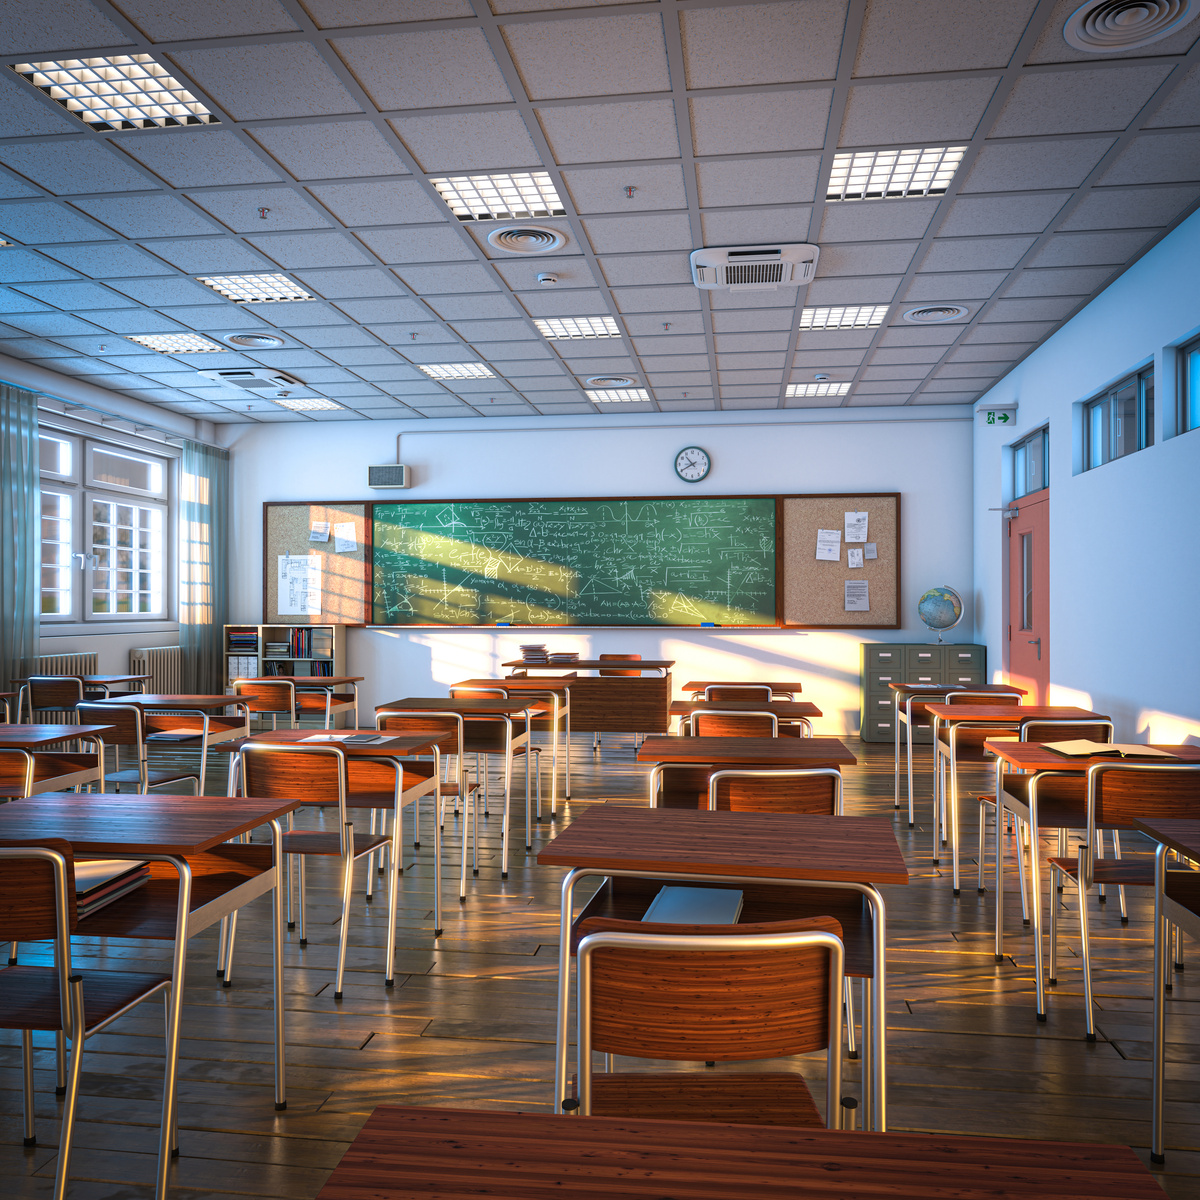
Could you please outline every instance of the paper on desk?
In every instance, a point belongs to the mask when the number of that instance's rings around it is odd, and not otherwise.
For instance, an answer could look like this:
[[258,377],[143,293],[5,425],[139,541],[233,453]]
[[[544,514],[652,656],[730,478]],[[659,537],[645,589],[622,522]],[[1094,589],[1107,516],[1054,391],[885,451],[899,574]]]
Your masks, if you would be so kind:
[[308,736],[299,740],[303,742],[332,742],[341,741],[353,735],[352,733],[322,733]]
[[866,542],[864,548],[864,559],[871,560],[877,559],[877,544],[872,542]]
[[326,521],[313,521],[311,524],[309,542],[327,542],[329,538],[330,528],[330,522]]
[[864,579],[846,580],[844,584],[844,610],[848,612],[869,611],[869,581]]
[[818,529],[817,533],[816,560],[840,561],[841,530]]
[[319,615],[322,610],[322,599],[321,556],[317,554],[307,555],[285,555],[278,556],[278,611],[280,615]]
[[845,512],[844,517],[846,542],[866,542],[868,527],[868,512]]
[[333,528],[335,543],[334,548],[336,553],[343,553],[354,552],[358,549],[354,521],[340,522],[334,524]]
[[850,568],[862,568],[864,561],[864,551],[860,548],[851,548],[847,547],[847,566]]

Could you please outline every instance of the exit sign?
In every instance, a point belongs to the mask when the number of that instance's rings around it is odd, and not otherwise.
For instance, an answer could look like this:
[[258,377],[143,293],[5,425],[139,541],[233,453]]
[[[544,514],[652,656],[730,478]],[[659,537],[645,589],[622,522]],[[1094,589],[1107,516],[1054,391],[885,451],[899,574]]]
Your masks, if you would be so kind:
[[982,416],[985,424],[989,426],[1011,427],[1016,425],[1016,406],[1009,407],[981,408],[976,411]]

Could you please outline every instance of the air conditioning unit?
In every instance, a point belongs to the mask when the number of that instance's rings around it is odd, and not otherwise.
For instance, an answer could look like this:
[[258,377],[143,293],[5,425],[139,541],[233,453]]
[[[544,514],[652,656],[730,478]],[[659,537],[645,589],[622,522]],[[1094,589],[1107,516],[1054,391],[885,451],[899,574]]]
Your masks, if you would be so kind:
[[813,279],[820,248],[810,244],[782,244],[771,246],[744,246],[700,249],[693,252],[690,257],[693,282],[699,289],[740,291],[759,290],[774,290],[780,287],[804,285]]
[[231,368],[214,370],[200,370],[199,374],[214,381],[237,387],[267,398],[294,396],[298,393],[313,394],[312,389],[290,376],[268,368]]
[[407,465],[395,464],[369,465],[368,470],[368,486],[374,489],[403,489],[411,487],[411,474]]

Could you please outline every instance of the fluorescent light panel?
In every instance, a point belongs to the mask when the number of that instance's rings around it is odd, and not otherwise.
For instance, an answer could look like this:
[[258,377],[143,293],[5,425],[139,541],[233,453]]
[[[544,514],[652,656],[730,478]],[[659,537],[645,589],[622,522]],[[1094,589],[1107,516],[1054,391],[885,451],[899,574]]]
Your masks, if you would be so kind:
[[272,402],[284,408],[294,411],[320,411],[341,410],[345,407],[327,398],[321,397],[286,397],[269,397]]
[[565,216],[565,209],[547,172],[543,171],[520,172],[431,178],[430,181],[460,221]]
[[864,305],[860,306],[838,306],[803,308],[798,326],[800,330],[815,330],[877,327],[882,324],[888,311],[889,305]]
[[536,327],[549,340],[586,339],[609,338],[620,336],[615,320],[609,316],[598,317],[559,317],[534,320]]
[[168,333],[164,334],[129,335],[129,340],[161,353],[167,354],[222,351],[228,349],[199,335],[191,333]]
[[149,128],[188,125],[217,124],[219,120],[192,93],[149,55],[135,54],[106,57],[12,64],[12,69],[93,128],[101,130]]
[[967,147],[959,145],[918,149],[843,152],[835,154],[826,199],[834,201],[937,195],[945,193]]
[[197,277],[200,282],[239,304],[261,302],[288,301],[307,301],[315,298],[282,274],[269,273],[212,277]]
[[635,388],[631,389],[610,389],[586,390],[586,396],[595,403],[649,401],[650,397],[645,389]]
[[417,364],[420,370],[435,379],[452,379],[495,378],[494,373],[485,363],[470,363],[434,364],[429,365]]
[[786,393],[787,398],[834,396],[842,396],[847,394],[851,386],[849,382],[792,384],[787,386]]

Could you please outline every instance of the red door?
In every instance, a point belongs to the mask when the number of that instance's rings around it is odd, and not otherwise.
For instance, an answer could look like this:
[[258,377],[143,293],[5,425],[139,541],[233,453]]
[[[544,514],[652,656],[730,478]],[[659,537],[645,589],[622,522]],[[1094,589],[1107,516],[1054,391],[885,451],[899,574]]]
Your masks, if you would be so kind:
[[1009,650],[1008,681],[1028,690],[1026,704],[1043,705],[1048,703],[1049,675],[1049,489],[1043,489],[1011,503],[1009,509],[1017,514],[1007,520],[1009,569],[1009,615],[1008,630]]

